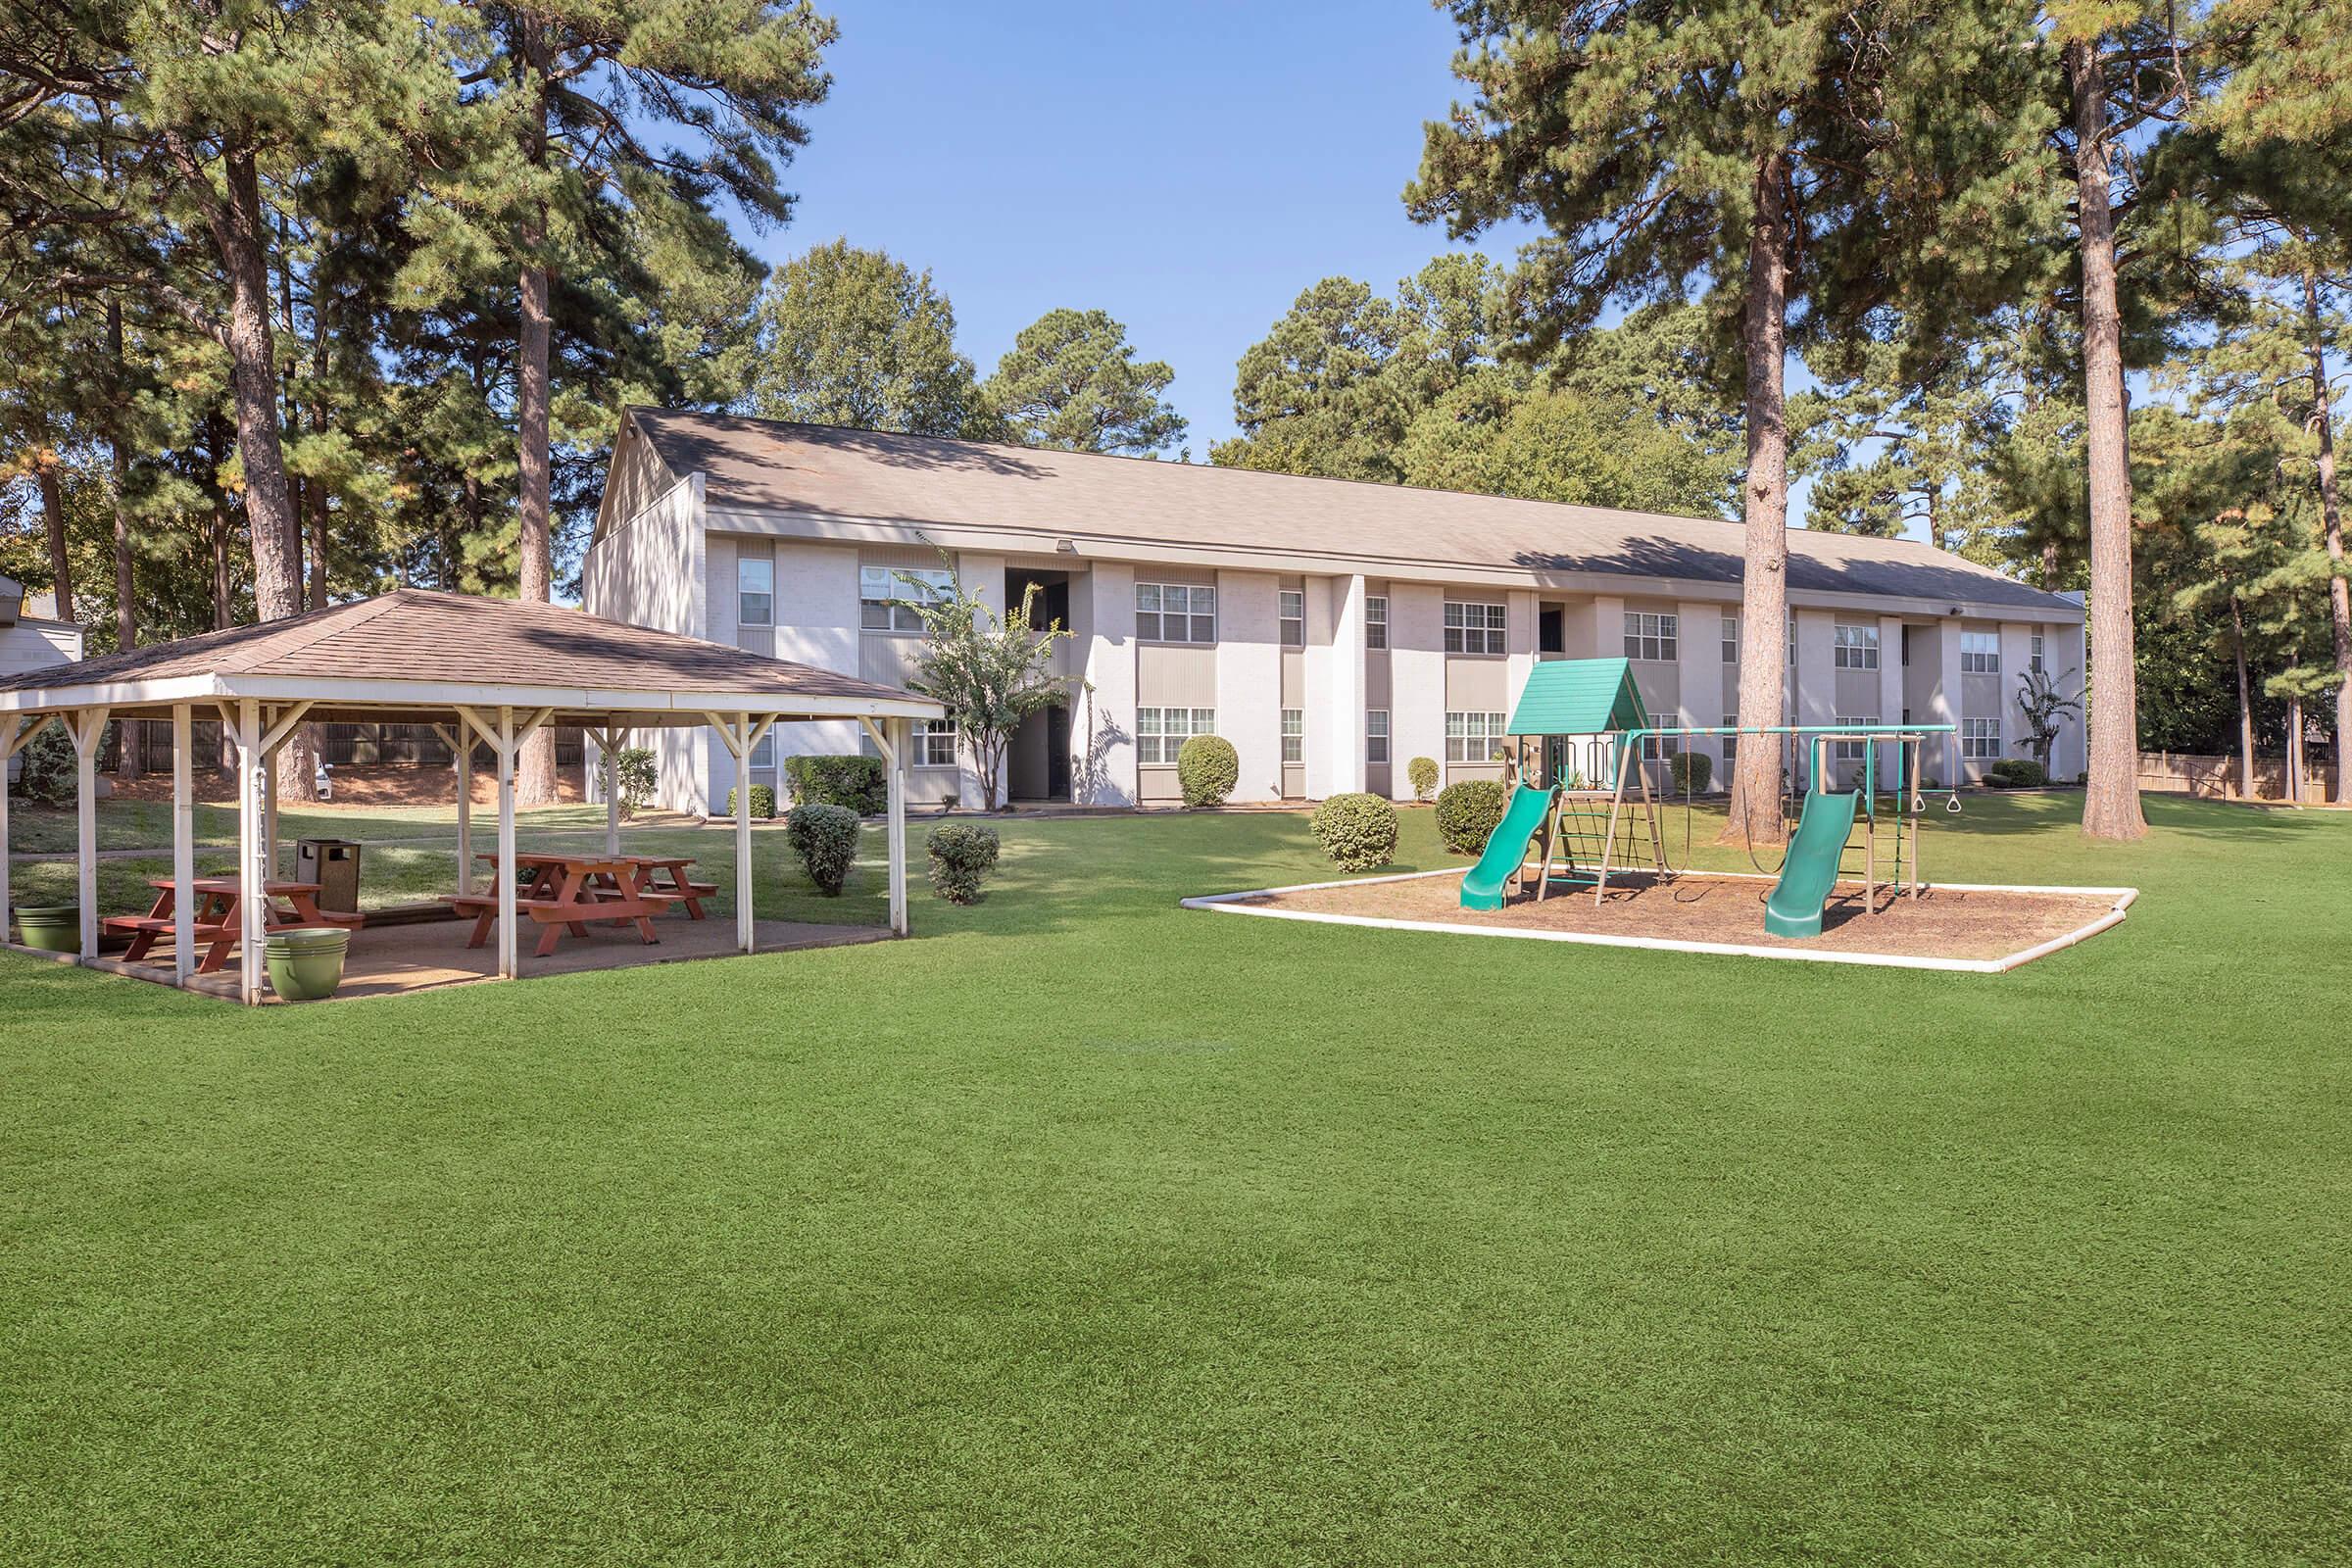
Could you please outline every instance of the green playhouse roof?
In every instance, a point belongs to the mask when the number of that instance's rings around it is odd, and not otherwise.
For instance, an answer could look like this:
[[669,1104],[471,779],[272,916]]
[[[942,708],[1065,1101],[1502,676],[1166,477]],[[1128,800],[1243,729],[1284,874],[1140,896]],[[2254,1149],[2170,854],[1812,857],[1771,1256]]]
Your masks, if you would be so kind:
[[1650,720],[1627,659],[1543,661],[1536,664],[1519,697],[1505,732],[1514,736],[1590,735],[1645,727]]

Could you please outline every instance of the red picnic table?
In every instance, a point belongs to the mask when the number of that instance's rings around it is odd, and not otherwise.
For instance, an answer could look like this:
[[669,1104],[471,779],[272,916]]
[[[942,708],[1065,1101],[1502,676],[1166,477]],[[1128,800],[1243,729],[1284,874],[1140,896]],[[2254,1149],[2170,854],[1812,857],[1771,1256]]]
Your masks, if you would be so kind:
[[[517,852],[516,865],[531,875],[528,885],[518,888],[516,908],[543,928],[534,955],[543,957],[553,953],[561,932],[585,939],[588,923],[634,924],[646,945],[659,944],[650,919],[672,903],[698,899],[713,889],[699,886],[691,893],[672,893],[653,887],[650,869],[641,871],[638,858]],[[476,949],[485,946],[496,923],[499,901],[494,893],[459,895],[449,900],[454,909],[476,918],[467,946]],[[476,857],[490,863],[494,875],[504,874],[495,852],[484,852]]]
[[[200,973],[220,972],[241,936],[241,885],[235,877],[199,877],[188,886],[199,901],[195,910],[194,935],[206,951],[197,968]],[[270,881],[264,884],[264,925],[266,932],[300,926],[335,926],[356,929],[365,924],[363,915],[321,912],[316,902],[322,885],[309,882]],[[124,960],[139,961],[174,932],[178,884],[167,876],[146,879],[159,894],[146,916],[112,915],[101,920],[103,930],[131,932],[132,940]],[[281,908],[274,900],[285,899],[286,906]]]

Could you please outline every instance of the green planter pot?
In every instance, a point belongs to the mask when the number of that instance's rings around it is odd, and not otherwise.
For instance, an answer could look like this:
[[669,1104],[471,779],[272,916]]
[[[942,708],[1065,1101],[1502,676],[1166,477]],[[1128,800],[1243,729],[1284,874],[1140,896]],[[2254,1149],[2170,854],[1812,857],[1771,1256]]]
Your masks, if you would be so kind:
[[38,951],[66,954],[78,953],[80,948],[79,917],[78,906],[19,906],[16,912],[24,944]]
[[324,927],[294,927],[270,934],[265,941],[265,959],[271,987],[281,999],[294,1002],[320,1000],[333,996],[342,978],[350,934],[347,929]]

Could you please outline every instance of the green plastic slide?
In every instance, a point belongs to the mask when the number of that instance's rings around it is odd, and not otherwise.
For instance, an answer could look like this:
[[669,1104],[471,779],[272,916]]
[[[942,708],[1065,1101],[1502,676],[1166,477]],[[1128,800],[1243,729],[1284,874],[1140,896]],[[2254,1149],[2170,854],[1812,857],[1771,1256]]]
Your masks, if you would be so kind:
[[1861,795],[1859,791],[1838,793],[1814,790],[1806,796],[1797,831],[1789,847],[1780,879],[1766,903],[1766,932],[1786,938],[1813,938],[1821,934],[1824,906],[1837,879]]
[[1459,902],[1462,908],[1494,910],[1503,907],[1505,883],[1525,861],[1529,844],[1544,822],[1552,798],[1549,790],[1517,783],[1501,821],[1491,835],[1477,863],[1462,879]]

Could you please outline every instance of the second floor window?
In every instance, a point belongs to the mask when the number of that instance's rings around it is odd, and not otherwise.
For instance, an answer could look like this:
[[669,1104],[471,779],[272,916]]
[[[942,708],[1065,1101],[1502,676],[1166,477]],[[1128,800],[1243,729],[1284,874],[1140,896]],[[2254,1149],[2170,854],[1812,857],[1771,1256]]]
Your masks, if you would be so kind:
[[1876,625],[1838,622],[1834,625],[1834,665],[1838,668],[1859,670],[1877,670],[1880,666],[1880,632]]
[[1740,644],[1740,623],[1738,614],[1726,613],[1721,616],[1721,661],[1726,666],[1739,664]]
[[1304,592],[1285,590],[1279,593],[1280,644],[1285,647],[1302,648],[1305,644],[1304,621]]
[[1961,665],[1963,674],[1998,674],[2000,667],[1998,633],[1964,631],[1961,635]]
[[1447,602],[1444,608],[1444,652],[1480,655],[1499,655],[1506,652],[1506,607],[1502,604]]
[[1370,596],[1365,600],[1365,636],[1367,649],[1384,649],[1388,648],[1388,599],[1383,596]]
[[1216,642],[1215,588],[1206,586],[1140,583],[1136,585],[1137,637],[1142,641],[1206,644]]
[[924,625],[915,605],[945,599],[952,589],[953,573],[945,569],[916,569],[862,565],[859,575],[860,593],[860,627],[869,631],[920,632]]
[[745,626],[768,626],[773,624],[774,563],[771,558],[738,557],[738,624]]
[[1627,611],[1624,615],[1624,648],[1626,658],[1657,662],[1674,662],[1678,657],[1678,614]]
[[2035,631],[2031,636],[2029,666],[2032,671],[2038,673],[2045,671],[2045,644],[2043,632]]

